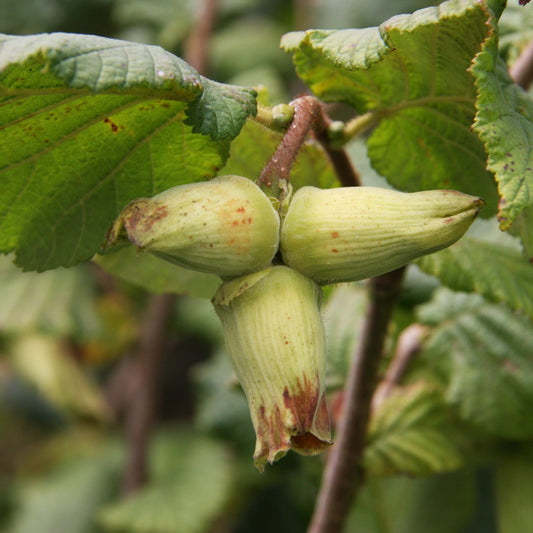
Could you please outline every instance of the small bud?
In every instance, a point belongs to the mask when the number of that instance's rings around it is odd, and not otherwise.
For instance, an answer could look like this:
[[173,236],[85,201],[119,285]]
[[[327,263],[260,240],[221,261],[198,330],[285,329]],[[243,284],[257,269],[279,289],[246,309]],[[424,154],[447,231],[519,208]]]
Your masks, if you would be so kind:
[[484,203],[480,198],[449,190],[440,190],[405,193],[392,190],[370,187],[354,187],[322,190],[312,187],[303,187],[296,192],[282,224],[281,239],[281,250],[284,263],[321,284],[359,280],[379,275],[396,269],[423,255],[432,253],[450,245],[459,239],[473,222]]
[[226,345],[237,375],[246,395],[257,439],[254,458],[257,468],[262,471],[267,461],[271,463],[281,458],[290,449],[304,455],[313,455],[322,452],[330,443],[329,417],[326,403],[324,379],[325,367],[325,344],[323,327],[318,305],[321,291],[313,281],[285,266],[276,266],[224,283],[213,299],[214,307],[224,326]]
[[123,234],[142,251],[148,251],[183,267],[224,276],[237,276],[262,269],[270,264],[279,244],[279,215],[263,192],[249,179],[236,176],[222,176],[206,182],[187,184],[172,188],[149,199],[142,198],[135,200],[126,206],[108,233],[105,246],[109,246],[120,240]]

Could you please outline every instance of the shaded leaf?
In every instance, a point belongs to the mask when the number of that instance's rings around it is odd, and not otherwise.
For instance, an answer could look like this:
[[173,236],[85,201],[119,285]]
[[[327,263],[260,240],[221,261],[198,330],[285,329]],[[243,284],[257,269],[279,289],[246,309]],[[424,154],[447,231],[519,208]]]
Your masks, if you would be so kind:
[[220,85],[201,77],[184,61],[158,47],[92,36],[68,34],[52,34],[22,37],[0,36],[0,128],[2,139],[0,146],[0,248],[3,252],[16,251],[16,263],[27,269],[45,270],[59,266],[69,266],[90,258],[99,249],[107,228],[125,205],[134,198],[151,196],[173,186],[210,177],[224,164],[231,139],[237,135],[247,116],[255,111],[254,92],[247,89]]
[[[497,32],[493,31],[482,51],[476,58],[472,70],[476,78],[476,84],[478,91],[477,108],[474,129],[483,141],[488,154],[488,169],[495,173],[501,200],[499,206],[498,217],[502,229],[509,229],[518,215],[526,209],[533,207],[533,155],[531,148],[533,141],[533,101],[530,96],[513,82],[508,74],[506,65],[499,57]],[[491,24],[496,25],[495,18]]]
[[504,303],[511,308],[522,311],[527,314],[533,319],[533,266],[516,250],[507,246],[473,239],[467,237],[446,249],[418,259],[417,264],[422,270],[439,278],[443,284],[457,291],[472,292],[477,292],[489,300]]
[[96,533],[95,514],[98,508],[116,493],[120,471],[120,458],[115,450],[105,450],[97,455],[86,457],[77,457],[75,461],[66,461],[62,464],[58,464],[55,468],[44,476],[33,480],[25,480],[21,485],[18,495],[18,505],[12,521],[5,533]]
[[201,273],[180,267],[168,261],[159,258],[149,253],[138,253],[135,246],[126,246],[116,251],[102,255],[96,256],[93,260],[108,272],[121,278],[128,282],[139,286],[150,292],[159,294],[163,293],[184,294],[196,297],[211,298],[221,283],[221,279],[217,275]]
[[415,532],[434,533],[455,533],[472,530],[466,528],[475,510],[476,490],[474,477],[471,471],[462,471],[422,478],[411,479],[404,476],[370,478],[361,492],[348,520],[346,533],[411,533]]
[[[241,133],[231,145],[230,156],[226,164],[218,174],[234,174],[244,176],[254,180],[258,178],[263,167],[274,153],[282,139],[282,135],[265,127],[253,120],[248,120]],[[291,173],[291,183],[294,190],[305,185],[311,185],[323,188],[329,188],[338,185],[336,175],[330,162],[322,148],[316,142],[309,141],[304,144],[297,157]]]
[[531,321],[501,305],[489,304],[478,295],[455,294],[446,289],[438,289],[433,301],[419,307],[419,318],[423,323],[438,324],[430,334],[423,350],[424,357],[447,381],[446,400],[457,409],[461,417],[489,433],[510,439],[527,439],[533,437],[533,420],[530,413],[533,408],[533,332]]
[[397,188],[408,191],[437,188],[457,189],[484,198],[488,207],[481,216],[494,214],[498,199],[493,178],[485,169],[486,156],[482,143],[471,128],[475,112],[476,92],[472,75],[467,71],[485,39],[488,31],[486,11],[480,2],[452,0],[412,14],[394,17],[377,28],[354,30],[314,30],[289,34],[282,39],[282,47],[292,54],[298,74],[317,96],[326,101],[348,103],[360,113],[370,113],[377,125],[368,140],[368,150],[373,166]]
[[10,353],[15,371],[39,391],[53,405],[70,414],[103,422],[110,422],[111,416],[108,405],[97,385],[88,376],[75,361],[72,354],[68,352],[63,344],[59,341],[46,336],[34,334],[28,334],[17,339],[10,349]]
[[100,323],[94,304],[94,289],[91,278],[85,268],[58,269],[44,273],[22,272],[12,263],[9,257],[0,257],[0,329],[4,332],[22,332],[32,330],[39,330],[60,335],[73,336],[85,339],[91,338],[99,332]]
[[450,421],[441,393],[429,385],[415,384],[403,389],[398,388],[378,406],[371,418],[368,441],[364,459],[366,468],[373,474],[382,475],[390,475],[398,473],[405,473],[411,475],[422,475],[458,469],[463,463],[463,459],[450,429]]
[[533,531],[533,508],[530,504],[533,500],[533,485],[531,481],[533,474],[533,459],[530,454],[523,454],[522,456],[512,455],[502,458],[498,463],[496,469],[495,487],[499,528],[500,533],[513,533],[521,531]]
[[224,447],[215,441],[186,432],[177,432],[159,436],[154,439],[150,455],[152,468],[151,483],[144,488],[140,489],[128,498],[104,508],[100,514],[100,521],[107,530],[132,533],[203,533],[206,528],[221,511],[231,496],[231,488],[233,480],[232,465]]

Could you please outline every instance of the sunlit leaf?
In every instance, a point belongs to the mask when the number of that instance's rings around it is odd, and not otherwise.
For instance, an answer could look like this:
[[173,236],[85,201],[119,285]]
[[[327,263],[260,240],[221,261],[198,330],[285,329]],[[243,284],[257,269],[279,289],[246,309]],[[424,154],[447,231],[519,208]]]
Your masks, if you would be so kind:
[[231,140],[238,134],[246,118],[255,112],[255,93],[248,89],[218,84],[202,77],[184,61],[160,48],[100,37],[69,34],[47,34],[21,37],[0,37],[0,179],[0,251],[16,251],[16,263],[27,269],[45,270],[59,266],[69,266],[90,258],[99,249],[108,227],[123,207],[134,198],[153,195],[169,187],[210,177],[224,164]]

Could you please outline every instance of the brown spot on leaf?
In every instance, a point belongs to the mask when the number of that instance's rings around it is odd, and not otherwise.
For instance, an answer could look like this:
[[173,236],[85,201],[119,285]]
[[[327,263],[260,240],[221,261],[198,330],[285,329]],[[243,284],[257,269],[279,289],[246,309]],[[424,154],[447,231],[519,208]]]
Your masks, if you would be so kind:
[[339,232],[335,231],[331,233],[332,238],[338,238],[339,236]]
[[109,117],[106,117],[103,122],[109,124],[112,132],[115,133],[119,130],[118,125],[113,122]]
[[338,250],[334,248],[332,250],[333,253],[338,253]]

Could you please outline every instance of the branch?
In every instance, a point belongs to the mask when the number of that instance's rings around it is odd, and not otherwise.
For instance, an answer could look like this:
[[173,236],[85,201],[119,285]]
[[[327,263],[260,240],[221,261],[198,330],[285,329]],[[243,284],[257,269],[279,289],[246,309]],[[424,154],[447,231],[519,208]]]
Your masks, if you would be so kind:
[[372,409],[375,409],[393,390],[401,381],[413,359],[417,356],[421,349],[423,341],[427,334],[428,328],[419,323],[415,323],[403,330],[398,339],[395,352],[386,372],[377,389],[372,400]]
[[527,91],[533,81],[533,40],[522,52],[518,58],[510,68],[509,73],[514,82]]
[[318,142],[319,141],[326,152],[333,166],[341,184],[346,187],[353,186],[361,186],[362,184],[360,175],[352,164],[351,160],[344,148],[339,148],[333,147],[330,141],[330,127],[333,121],[331,120],[322,107],[319,119],[315,121],[313,133]]
[[317,99],[311,96],[303,96],[290,103],[294,110],[294,115],[291,123],[275,153],[262,170],[258,183],[270,189],[277,188],[277,184],[279,180],[289,180],[292,167],[303,144],[316,119],[321,113],[321,107]]
[[343,529],[352,501],[364,482],[364,474],[362,462],[371,403],[389,323],[393,309],[400,291],[405,267],[370,280],[370,297],[364,326],[360,344],[355,356],[346,387],[345,400],[338,427],[336,442],[329,454],[315,510],[307,533],[340,533]]
[[342,186],[353,186],[361,184],[361,180],[345,150],[332,147],[329,138],[329,127],[332,122],[325,112],[319,101],[314,96],[303,96],[290,103],[294,110],[294,115],[286,133],[276,151],[264,168],[257,183],[269,189],[272,195],[278,196],[278,184],[279,180],[289,181],[291,169],[302,146],[308,134],[312,132],[314,136],[321,144],[333,165]]
[[123,481],[123,493],[128,494],[134,491],[145,483],[147,479],[147,458],[149,439],[154,420],[156,386],[160,362],[166,342],[166,330],[172,311],[175,299],[175,295],[151,295],[140,337],[136,355],[138,367],[138,382],[133,395],[131,396],[128,410],[126,414],[126,434],[129,444],[127,463]]

